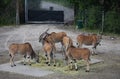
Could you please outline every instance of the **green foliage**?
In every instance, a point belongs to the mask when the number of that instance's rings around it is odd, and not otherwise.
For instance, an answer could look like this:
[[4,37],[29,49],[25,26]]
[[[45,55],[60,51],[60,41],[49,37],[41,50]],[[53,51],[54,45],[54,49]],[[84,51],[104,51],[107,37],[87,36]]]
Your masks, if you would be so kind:
[[[102,31],[107,32],[120,34],[120,22],[119,24],[120,18],[120,4],[119,6],[120,0],[65,0],[67,1],[63,0],[45,0],[43,1],[48,1],[56,3],[61,5],[68,6],[74,8],[75,21],[77,22],[77,20],[83,20],[83,24],[84,24],[83,26],[88,29],[97,30],[101,30],[102,20],[102,11],[106,12],[105,13],[104,19],[105,17],[104,26],[104,30]],[[16,24],[15,23],[15,19],[16,13],[15,15],[16,10],[15,7],[16,9],[15,4],[16,6],[16,0],[0,0],[0,25]],[[30,5],[34,5],[30,7],[38,9],[35,7],[39,5],[36,5],[32,4],[35,3],[33,2],[38,3],[42,0],[30,0]],[[24,0],[19,0],[22,1],[24,2]]]
[[15,16],[11,13],[8,15],[4,16],[0,16],[0,26],[7,25],[15,24]]
[[105,24],[105,28],[104,28],[106,32],[110,32],[120,34],[120,13],[116,13],[115,11],[109,11],[106,13]]
[[16,11],[15,6],[15,1],[13,0],[0,0],[0,11],[1,9],[0,14],[0,26],[5,25],[10,25],[8,24],[12,25],[10,24],[15,24],[15,9]]
[[99,11],[100,9],[99,8],[101,7],[95,7],[93,6],[89,8],[88,9],[87,13],[88,11],[87,15],[87,19],[86,17],[87,21],[87,27],[90,29],[100,29],[101,23],[101,19],[102,15],[101,17],[101,11]]
[[[120,1],[118,0],[113,1],[115,0],[81,0],[77,1],[79,2],[79,8],[77,12],[78,12],[78,14],[74,16],[78,18],[75,18],[76,21],[80,19],[81,20],[83,20],[85,28],[87,27],[87,29],[98,30],[98,28],[100,32],[101,31],[102,21],[102,11],[106,12],[105,13],[104,19],[105,17],[104,26],[104,32],[110,32],[120,34],[120,22],[119,24],[120,16],[120,4],[119,6]],[[70,0],[72,2],[74,3],[72,4],[75,4],[74,0]]]
[[7,6],[10,2],[12,0],[0,0],[0,15],[1,15]]

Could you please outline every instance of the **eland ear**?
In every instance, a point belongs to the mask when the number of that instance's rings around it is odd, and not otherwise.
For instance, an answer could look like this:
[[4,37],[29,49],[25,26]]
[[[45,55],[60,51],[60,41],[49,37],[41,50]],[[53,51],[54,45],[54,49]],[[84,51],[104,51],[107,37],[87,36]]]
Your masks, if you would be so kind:
[[50,29],[48,28],[47,30],[40,34],[38,35],[40,35],[39,40],[40,38],[40,37],[47,33],[47,31]]
[[49,29],[49,28],[41,34],[40,35],[40,36],[46,33]]
[[46,33],[49,29],[49,28],[45,31]]

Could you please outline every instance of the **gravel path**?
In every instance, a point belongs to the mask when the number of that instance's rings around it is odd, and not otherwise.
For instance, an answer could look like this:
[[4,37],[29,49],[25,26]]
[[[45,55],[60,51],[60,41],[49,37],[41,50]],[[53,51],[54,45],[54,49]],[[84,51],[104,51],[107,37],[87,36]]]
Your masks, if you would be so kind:
[[22,61],[18,61],[14,63],[18,63],[16,65],[18,66],[14,67],[11,67],[9,63],[4,64],[0,65],[0,71],[4,71],[14,73],[25,75],[29,76],[40,77],[45,76],[51,74],[55,73],[54,72],[46,70],[45,70],[38,68],[34,68],[30,66],[25,66],[19,63]]
[[[36,50],[40,49],[41,45],[38,41],[39,35],[44,32],[47,28],[51,28],[50,29],[48,32],[50,33],[54,31],[55,32],[60,32],[62,31],[67,32],[68,35],[72,37],[70,38],[76,38],[76,34],[72,32],[61,29],[56,28],[58,27],[62,27],[61,26],[49,25],[39,25],[33,24],[31,25],[23,25],[19,27],[11,29],[10,31],[2,32],[0,35],[0,44],[1,42],[0,47],[0,51],[5,51],[7,50],[9,45],[12,43],[19,43],[30,42],[35,50]],[[74,41],[76,40],[74,39],[73,39]],[[59,47],[59,44],[58,45]]]

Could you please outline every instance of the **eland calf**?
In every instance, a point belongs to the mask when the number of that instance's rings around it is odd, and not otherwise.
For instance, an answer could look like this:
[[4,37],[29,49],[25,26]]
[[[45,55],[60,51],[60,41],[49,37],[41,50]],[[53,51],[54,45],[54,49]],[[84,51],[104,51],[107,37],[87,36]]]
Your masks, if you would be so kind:
[[[45,39],[47,41],[52,44],[52,46],[56,47],[55,46],[55,43],[61,42],[61,46],[62,44],[63,37],[67,36],[68,35],[64,32],[59,32],[57,33],[53,32],[49,34],[49,33],[46,32],[50,29],[47,29],[46,31],[41,34],[39,38],[39,42],[41,42]],[[55,48],[54,50],[56,50]],[[43,45],[43,44],[42,43],[42,45]]]
[[92,45],[93,47],[92,46],[93,52],[93,54],[96,54],[95,50],[98,45],[100,45],[100,44],[102,37],[101,35],[93,34],[86,35],[82,34],[78,35],[76,39],[77,39],[77,43],[78,47],[82,47],[83,43],[85,45]]
[[43,44],[43,49],[45,53],[46,58],[46,62],[48,65],[49,66],[50,66],[51,60],[51,58],[54,62],[54,66],[56,66],[55,63],[55,50],[56,52],[55,47],[49,42],[45,40],[47,39],[44,39]]
[[71,68],[72,66],[73,61],[72,63],[71,60],[74,61],[75,69],[78,70],[77,63],[76,59],[77,60],[84,59],[86,62],[87,67],[86,68],[86,72],[89,72],[89,65],[90,55],[91,53],[89,49],[87,48],[77,48],[73,46],[72,46],[68,47],[68,48],[66,52],[66,58],[67,56],[66,60],[69,61],[67,62],[71,64]]
[[[30,43],[26,42],[28,43],[17,44],[19,43],[14,43],[9,46],[9,51],[10,59],[11,67],[16,66],[14,63],[14,58],[17,53],[22,54],[20,55],[24,55],[25,60],[27,56],[28,60],[29,58],[29,65],[31,65],[30,58],[32,59],[35,58],[36,62],[39,62],[39,57],[34,51]],[[24,66],[26,64],[24,59]]]
[[64,36],[62,40],[63,52],[64,56],[65,54],[65,53],[69,47],[73,45],[73,42],[71,38],[67,36]]

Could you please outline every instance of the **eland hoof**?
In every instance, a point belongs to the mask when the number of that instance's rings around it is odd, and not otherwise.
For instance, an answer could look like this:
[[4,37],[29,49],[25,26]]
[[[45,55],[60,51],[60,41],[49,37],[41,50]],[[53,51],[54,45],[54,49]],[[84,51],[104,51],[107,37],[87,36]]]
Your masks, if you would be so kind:
[[50,64],[47,65],[50,66]]
[[54,67],[56,67],[56,64],[54,64]]
[[44,62],[47,64],[48,64],[48,62]]
[[87,72],[89,72],[89,70],[84,71]]
[[95,55],[98,55],[96,52]]
[[25,63],[24,65],[26,65]]
[[78,69],[74,69],[77,71],[78,71]]
[[10,66],[13,67],[13,65]]

